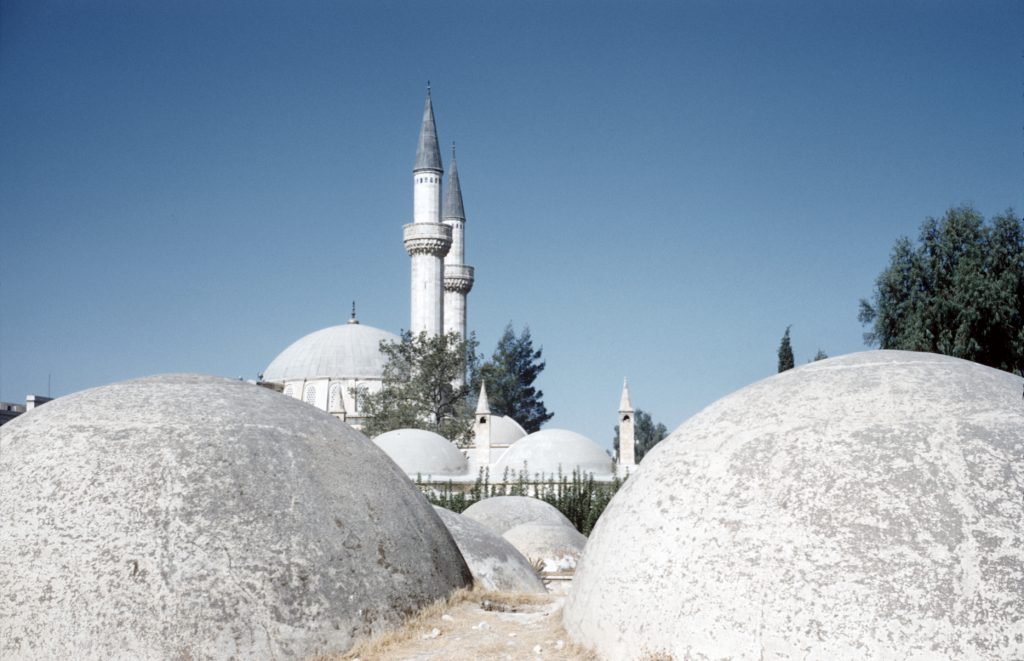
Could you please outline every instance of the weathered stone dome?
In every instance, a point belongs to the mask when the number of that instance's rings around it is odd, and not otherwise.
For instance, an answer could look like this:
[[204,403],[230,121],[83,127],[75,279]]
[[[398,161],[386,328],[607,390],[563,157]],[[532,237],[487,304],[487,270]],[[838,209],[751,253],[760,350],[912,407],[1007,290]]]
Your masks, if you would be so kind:
[[753,384],[708,406],[654,448],[610,503],[590,537],[563,614],[570,635],[610,659],[640,658],[646,653],[666,652],[677,658],[945,658],[1024,659],[1024,406],[1021,377],[962,360],[924,353],[874,351],[815,362]]
[[502,591],[544,593],[546,588],[528,560],[510,542],[472,519],[443,508],[435,506],[437,512],[451,534],[477,582],[487,590]]
[[380,341],[398,342],[401,338],[387,331],[358,323],[347,323],[318,330],[295,341],[277,356],[264,371],[263,379],[269,382],[282,383],[289,380],[322,378],[343,379],[381,379],[386,361],[379,349]]
[[570,525],[532,521],[517,525],[504,533],[503,537],[532,562],[540,561],[544,574],[568,572],[574,570],[587,542],[587,538]]
[[541,474],[554,475],[561,473],[568,475],[578,468],[583,472],[603,476],[613,474],[612,460],[598,444],[583,435],[567,430],[551,428],[532,433],[514,443],[499,459],[492,470],[490,475],[501,478],[507,468],[511,475],[522,471],[525,465],[529,475]]
[[401,429],[383,433],[372,440],[411,477],[419,475],[426,479],[430,477],[459,476],[464,475],[469,471],[465,455],[453,444],[440,435],[427,430],[413,429]]
[[500,535],[519,524],[534,521],[572,526],[570,520],[551,504],[535,498],[520,496],[500,496],[482,499],[464,510],[463,515],[480,523]]
[[355,639],[396,623],[404,615],[470,582],[471,576],[453,540],[429,504],[391,460],[367,438],[327,414],[270,390],[236,381],[193,375],[166,375],[123,382],[59,398],[0,427],[0,658],[180,658],[203,659],[250,658],[300,659],[349,648]]

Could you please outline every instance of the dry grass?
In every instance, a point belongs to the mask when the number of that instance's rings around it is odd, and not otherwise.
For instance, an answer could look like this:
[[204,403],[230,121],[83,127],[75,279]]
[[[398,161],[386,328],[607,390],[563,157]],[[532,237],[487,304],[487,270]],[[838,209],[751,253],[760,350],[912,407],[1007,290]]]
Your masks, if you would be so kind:
[[[509,617],[534,617],[530,614],[561,607],[554,596],[545,594],[494,592],[478,588],[460,589],[445,599],[440,599],[416,613],[401,625],[362,642],[346,653],[318,657],[316,661],[327,661],[392,659],[413,657],[413,651],[426,652],[425,647],[430,645],[432,654],[445,650],[439,657],[446,660],[502,658],[508,650],[506,636],[516,636],[516,640],[531,647],[535,644],[548,645],[549,652],[545,653],[545,658],[591,661],[597,658],[591,652],[570,642],[560,624],[560,612],[534,624],[507,621]],[[478,632],[469,624],[488,618],[492,629],[488,632]],[[424,633],[436,627],[445,632],[438,640],[424,640]],[[557,639],[562,647],[556,650],[548,644]],[[502,640],[486,635],[501,630]]]

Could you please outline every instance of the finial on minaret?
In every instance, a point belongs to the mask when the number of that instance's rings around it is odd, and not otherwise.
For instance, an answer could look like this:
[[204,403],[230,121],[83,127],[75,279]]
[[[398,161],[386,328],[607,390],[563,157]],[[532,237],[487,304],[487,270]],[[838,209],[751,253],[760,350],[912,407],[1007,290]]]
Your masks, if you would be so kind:
[[350,324],[360,324],[356,317],[356,304],[353,299],[352,305],[351,316],[347,323]]

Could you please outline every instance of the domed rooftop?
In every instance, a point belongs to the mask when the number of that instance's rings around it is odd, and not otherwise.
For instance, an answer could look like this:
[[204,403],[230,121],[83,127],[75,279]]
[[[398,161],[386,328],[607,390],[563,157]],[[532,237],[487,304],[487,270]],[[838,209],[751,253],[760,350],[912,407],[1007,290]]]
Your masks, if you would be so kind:
[[517,525],[504,533],[503,537],[532,562],[541,562],[541,572],[548,574],[570,572],[574,570],[587,542],[587,538],[570,525],[533,521]]
[[1024,407],[1021,377],[970,362],[926,353],[874,351],[815,362],[760,381],[719,400],[687,421],[649,453],[602,514],[583,554],[563,616],[570,635],[609,659],[639,658],[645,649],[680,658],[1024,658],[1024,500]]
[[500,535],[519,524],[536,521],[574,527],[569,519],[551,504],[535,498],[522,496],[499,496],[482,499],[469,507],[461,514],[480,523]]
[[440,435],[431,431],[416,429],[400,429],[384,433],[372,439],[409,476],[421,475],[424,479],[430,477],[463,475],[469,471],[465,455],[453,444]]
[[517,421],[510,417],[495,415],[491,417],[491,431],[490,444],[498,446],[511,445],[528,434]]
[[394,334],[374,327],[356,323],[348,323],[319,330],[298,339],[277,356],[264,371],[263,380],[278,383],[294,379],[325,378],[381,378],[386,360],[379,350],[380,341],[399,342],[400,338]]
[[425,498],[377,446],[345,424],[301,402],[244,382],[194,375],[168,375],[122,382],[59,398],[0,427],[0,628],[0,656],[7,658],[229,658],[300,659],[346,651],[356,640],[398,623],[403,616],[471,582],[471,576],[453,540]]
[[541,593],[547,592],[544,584],[526,557],[504,538],[476,521],[441,507],[434,507],[451,534],[477,582],[486,590]]
[[529,435],[517,441],[504,452],[491,471],[492,476],[501,477],[507,467],[511,475],[523,470],[524,464],[529,475],[541,474],[554,475],[560,471],[564,474],[570,474],[577,468],[584,472],[602,476],[613,473],[612,460],[597,443],[578,433],[561,429],[545,429]]

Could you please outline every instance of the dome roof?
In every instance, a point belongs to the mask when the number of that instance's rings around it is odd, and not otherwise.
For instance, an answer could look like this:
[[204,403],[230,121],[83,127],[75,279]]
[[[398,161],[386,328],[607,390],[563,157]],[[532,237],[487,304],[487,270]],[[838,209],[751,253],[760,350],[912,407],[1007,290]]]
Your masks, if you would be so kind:
[[59,398],[0,427],[0,572],[4,586],[0,599],[3,658],[255,658],[298,659],[347,651],[357,638],[376,633],[471,581],[470,573],[449,534],[422,494],[378,447],[344,423],[301,402],[248,383],[195,375],[167,375],[122,382]]
[[545,429],[528,435],[517,441],[503,453],[491,471],[491,476],[501,477],[507,467],[511,475],[522,471],[525,463],[527,471],[531,476],[536,474],[555,475],[559,472],[568,475],[578,468],[583,472],[604,476],[613,473],[612,460],[597,443],[578,433],[561,429]]
[[424,478],[441,476],[462,475],[468,473],[468,465],[465,455],[453,444],[437,433],[419,429],[401,429],[383,433],[372,440],[408,475],[413,476],[420,475]]
[[545,593],[546,587],[526,557],[504,538],[476,521],[436,505],[435,509],[453,537],[476,580],[484,589],[498,591]]
[[293,379],[330,378],[378,379],[382,377],[386,360],[379,350],[380,341],[400,341],[399,337],[387,331],[357,323],[349,323],[319,330],[300,338],[278,355],[264,371],[263,380],[278,383]]
[[561,573],[574,570],[587,542],[587,538],[570,525],[532,521],[517,525],[504,533],[502,537],[532,562],[540,561],[544,574]]
[[491,418],[491,431],[490,444],[498,446],[511,445],[528,434],[513,418],[506,416],[493,415]]
[[636,659],[645,648],[678,658],[1024,658],[1024,551],[1020,529],[1024,516],[1024,409],[1021,377],[963,360],[923,353],[878,350],[828,359],[789,370],[728,395],[688,420],[652,450],[610,503],[590,536],[563,613],[568,633],[606,658]]
[[536,521],[573,527],[571,521],[554,506],[536,498],[521,496],[497,496],[482,499],[469,507],[461,514],[480,523],[498,534],[503,534],[519,524]]

